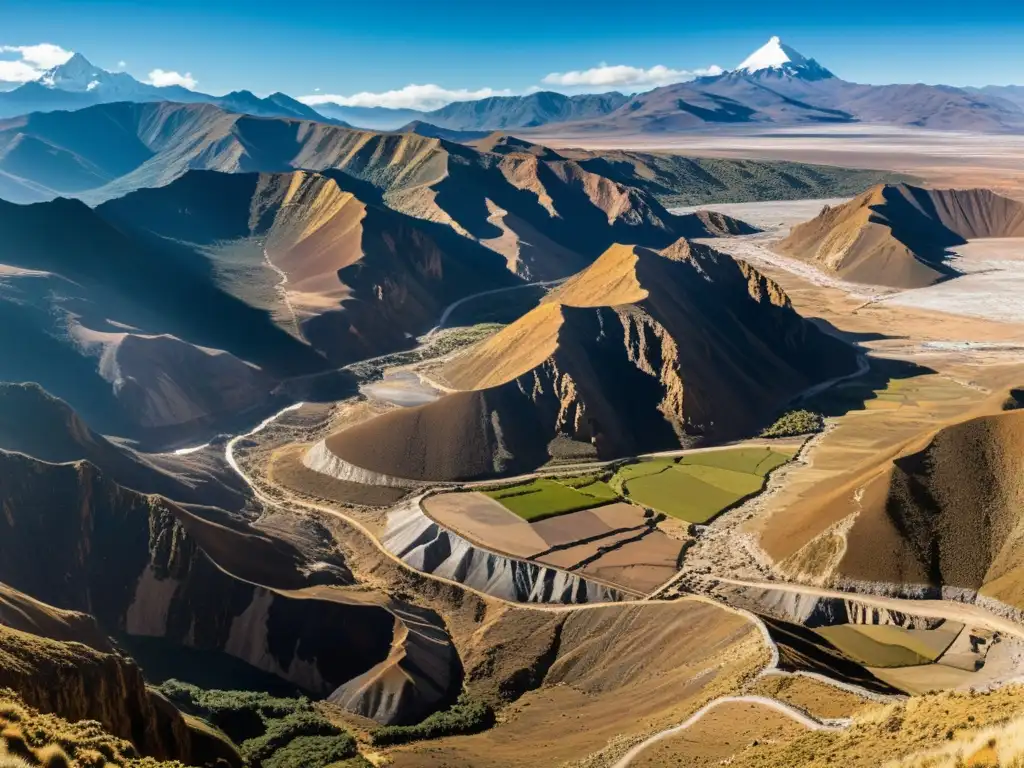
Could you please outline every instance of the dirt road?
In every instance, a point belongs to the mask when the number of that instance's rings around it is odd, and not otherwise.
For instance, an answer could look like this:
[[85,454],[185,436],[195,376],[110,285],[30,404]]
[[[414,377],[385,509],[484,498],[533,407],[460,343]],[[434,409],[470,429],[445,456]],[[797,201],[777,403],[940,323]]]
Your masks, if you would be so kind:
[[698,710],[685,721],[680,724],[657,733],[630,749],[619,761],[614,764],[612,768],[627,768],[638,755],[653,744],[682,732],[691,727],[714,709],[722,705],[732,703],[753,703],[783,714],[810,730],[841,730],[849,725],[850,719],[822,721],[815,718],[778,700],[761,696],[744,695],[722,697],[714,700]]

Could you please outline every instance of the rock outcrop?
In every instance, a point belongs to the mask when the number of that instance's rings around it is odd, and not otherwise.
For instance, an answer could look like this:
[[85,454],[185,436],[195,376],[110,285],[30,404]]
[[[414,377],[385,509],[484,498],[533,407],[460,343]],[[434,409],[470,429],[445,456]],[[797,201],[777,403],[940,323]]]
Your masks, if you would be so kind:
[[[166,760],[179,760],[190,765],[207,765],[217,758],[225,759],[230,765],[241,766],[242,760],[230,744],[191,726],[177,709],[159,695],[147,689],[141,670],[134,662],[109,645],[90,618],[47,606],[0,584],[4,607],[18,609],[10,612],[0,609],[0,688],[10,688],[28,706],[72,721],[91,720],[99,722],[107,732],[131,743],[140,754]],[[21,631],[12,619],[33,631]]]

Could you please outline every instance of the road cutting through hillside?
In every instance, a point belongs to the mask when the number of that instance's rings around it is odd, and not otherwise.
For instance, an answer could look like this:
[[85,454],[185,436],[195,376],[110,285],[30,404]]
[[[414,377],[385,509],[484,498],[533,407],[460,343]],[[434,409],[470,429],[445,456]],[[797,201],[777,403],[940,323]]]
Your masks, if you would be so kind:
[[448,305],[443,311],[436,326],[429,331],[423,338],[428,339],[438,331],[443,330],[448,319],[454,310],[473,299],[531,287],[557,286],[565,282],[569,278],[562,278],[556,280],[532,282],[478,292],[457,300]]
[[852,721],[848,719],[819,720],[781,701],[767,697],[752,695],[742,695],[738,696],[725,696],[714,700],[702,707],[681,724],[656,733],[632,748],[614,764],[612,768],[627,768],[640,753],[654,744],[684,731],[694,725],[710,712],[719,706],[732,703],[748,703],[760,705],[784,715],[792,719],[809,730],[828,730],[833,731],[842,730],[849,726]]

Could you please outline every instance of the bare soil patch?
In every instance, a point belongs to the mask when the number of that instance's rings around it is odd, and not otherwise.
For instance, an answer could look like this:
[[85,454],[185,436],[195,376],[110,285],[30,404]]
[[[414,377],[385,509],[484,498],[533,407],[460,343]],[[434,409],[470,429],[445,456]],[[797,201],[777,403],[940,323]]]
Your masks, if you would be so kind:
[[341,480],[308,468],[302,462],[302,456],[309,449],[306,444],[297,444],[275,451],[267,462],[266,471],[269,481],[300,493],[343,504],[356,504],[368,506],[388,506],[403,498],[409,491],[399,488],[369,485]]
[[[665,727],[675,724],[721,692],[731,690],[753,675],[764,661],[765,649],[754,627],[739,615],[702,601],[685,600],[674,603],[627,606],[573,611],[560,629],[558,647],[540,686],[500,712],[498,727],[482,734],[446,739],[395,749],[388,754],[396,768],[530,768],[556,766]],[[479,647],[516,648],[530,643],[530,635],[498,623],[482,629],[475,637]],[[477,673],[471,662],[466,669],[470,677]]]
[[764,675],[748,689],[747,693],[774,698],[789,704],[818,718],[834,718],[849,717],[870,705],[870,701],[848,691],[803,675],[777,675]]

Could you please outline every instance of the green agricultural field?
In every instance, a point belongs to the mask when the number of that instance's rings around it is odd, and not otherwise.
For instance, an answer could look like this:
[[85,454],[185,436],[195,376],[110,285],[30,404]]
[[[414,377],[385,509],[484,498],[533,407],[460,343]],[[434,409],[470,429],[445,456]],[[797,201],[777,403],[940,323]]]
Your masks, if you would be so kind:
[[532,522],[567,513],[602,505],[619,498],[604,482],[596,481],[580,489],[576,489],[552,479],[541,478],[496,490],[484,491],[486,495],[498,501],[509,510],[526,520]]
[[789,455],[767,448],[738,448],[691,454],[678,460],[660,459],[634,463],[620,468],[610,482],[612,488],[620,487],[629,500],[689,522],[703,524],[741,500],[762,490],[767,473],[789,460]]
[[603,499],[613,500],[619,498],[619,494],[614,491],[599,475],[584,475],[586,476],[566,477],[553,478],[556,482],[570,487],[588,495]]
[[712,466],[679,464],[674,469],[736,496],[741,497],[756,493],[761,490],[764,484],[764,479],[763,475],[731,470]]
[[764,475],[789,460],[791,456],[768,447],[757,447],[720,450],[690,454],[680,459],[680,464],[716,467],[741,472]]
[[704,482],[674,466],[657,474],[641,476],[627,482],[625,486],[629,500],[690,522],[704,523],[740,498],[741,494],[730,492]]
[[826,627],[820,627],[814,630],[846,655],[865,666],[883,668],[893,668],[923,665],[933,662],[935,658],[933,654],[924,655],[917,650],[902,644],[900,638],[891,634],[885,637],[885,642],[860,631],[860,626],[845,624]]

